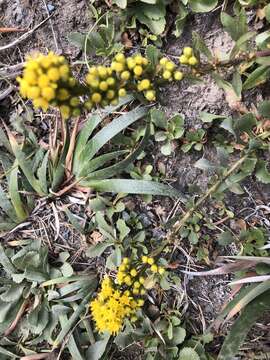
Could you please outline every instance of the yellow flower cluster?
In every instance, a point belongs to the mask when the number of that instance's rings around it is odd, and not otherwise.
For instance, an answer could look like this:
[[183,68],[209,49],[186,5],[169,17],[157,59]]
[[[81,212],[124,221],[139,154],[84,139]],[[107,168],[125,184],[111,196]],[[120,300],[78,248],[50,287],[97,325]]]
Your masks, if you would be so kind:
[[162,75],[163,79],[170,81],[174,80],[179,81],[183,79],[183,73],[180,71],[176,69],[176,67],[175,63],[169,60],[168,58],[164,57],[162,58],[161,58],[159,63],[162,71]]
[[76,86],[76,80],[71,75],[69,66],[65,58],[57,55],[50,51],[48,55],[39,54],[34,57],[28,57],[24,67],[23,76],[18,78],[17,79],[20,85],[20,93],[24,99],[25,98],[32,100],[35,108],[40,108],[44,111],[48,110],[49,105],[58,106],[64,118],[66,118],[72,115],[76,116],[80,114],[79,106],[80,102],[79,97],[75,95],[74,87]]
[[125,285],[129,287],[133,294],[134,295],[145,295],[146,291],[143,285],[144,285],[145,279],[143,276],[140,276],[140,271],[133,267],[131,267],[130,261],[128,258],[124,258],[121,265],[120,264],[118,272],[116,277],[118,285]]
[[112,282],[108,277],[105,277],[102,282],[101,289],[96,299],[91,302],[90,305],[92,316],[96,324],[96,328],[100,333],[104,332],[108,332],[113,335],[116,335],[122,329],[125,319],[129,318],[132,322],[137,320],[136,311],[144,305],[144,301],[141,299],[135,300],[131,295],[129,290],[122,291],[116,288]]
[[142,256],[141,260],[143,264],[150,266],[150,271],[154,273],[159,273],[157,274],[163,275],[165,273],[165,269],[162,267],[155,264],[154,259],[152,257]]
[[128,90],[136,90],[143,93],[145,97],[148,101],[153,101],[157,97],[147,71],[148,60],[140,54],[137,54],[131,57],[127,57],[122,53],[118,53],[114,58],[109,67],[101,66],[93,66],[90,68],[85,80],[90,90],[90,97],[85,106],[90,109],[97,104],[101,104],[103,106],[110,104],[117,105],[120,96],[125,96]]
[[193,51],[194,50],[190,47],[184,47],[183,52],[183,53],[179,58],[179,62],[184,65],[196,66],[198,63],[198,59],[194,56]]

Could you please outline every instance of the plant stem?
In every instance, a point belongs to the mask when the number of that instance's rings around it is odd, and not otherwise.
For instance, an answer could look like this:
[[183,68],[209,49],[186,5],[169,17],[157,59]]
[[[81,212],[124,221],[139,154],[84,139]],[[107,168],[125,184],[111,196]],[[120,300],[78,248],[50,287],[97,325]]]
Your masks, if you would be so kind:
[[222,178],[218,180],[215,184],[211,186],[205,194],[205,195],[200,198],[191,209],[188,210],[182,218],[173,225],[173,228],[171,236],[177,234],[179,231],[185,224],[188,220],[204,201],[214,193],[222,183],[224,181],[236,170],[237,170],[242,163],[246,160],[249,154],[245,154],[245,155],[235,162]]

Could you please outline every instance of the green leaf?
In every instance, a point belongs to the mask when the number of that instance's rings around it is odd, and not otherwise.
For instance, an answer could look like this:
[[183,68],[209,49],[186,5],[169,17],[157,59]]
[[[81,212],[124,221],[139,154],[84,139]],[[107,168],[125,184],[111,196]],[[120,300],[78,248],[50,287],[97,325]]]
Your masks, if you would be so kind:
[[114,5],[115,4],[122,9],[125,9],[127,6],[127,0],[113,0]]
[[254,127],[255,126],[257,125],[257,121],[255,116],[251,113],[247,113],[237,120],[235,121],[234,128],[241,133],[241,132],[245,132],[250,133]]
[[270,4],[266,5],[268,6],[265,6],[264,10],[266,19],[270,24]]
[[261,182],[265,184],[269,184],[270,182],[270,173],[268,169],[267,168],[267,162],[263,160],[258,160],[256,167],[255,175],[257,179]]
[[259,114],[264,117],[268,119],[270,119],[270,101],[268,100],[264,100],[266,101],[261,102],[258,107]]
[[247,78],[243,85],[243,90],[247,90],[259,85],[264,82],[268,79],[270,73],[270,69],[269,66],[265,66],[264,65],[260,66],[251,73]]
[[233,59],[237,53],[241,50],[245,50],[246,48],[246,46],[245,46],[248,41],[249,40],[253,38],[258,33],[254,32],[248,32],[239,37],[236,42],[230,54],[230,59]]
[[178,360],[200,360],[200,358],[196,351],[193,348],[189,347],[185,347],[180,351]]
[[224,246],[226,246],[234,242],[235,240],[230,231],[225,231],[223,232],[219,235],[217,240],[219,244],[219,245]]
[[146,48],[145,52],[146,56],[150,63],[151,69],[154,70],[158,64],[159,60],[160,52],[157,48],[157,47],[152,45],[148,45]]
[[233,17],[223,12],[221,14],[221,20],[222,24],[227,32],[228,32],[234,41],[236,41],[241,38],[241,36],[247,33],[248,33],[247,19],[246,16],[244,9],[241,9],[241,10],[238,15]]
[[0,207],[5,213],[8,217],[14,221],[17,221],[17,216],[13,206],[12,205],[7,196],[7,195],[3,189],[1,185],[0,186]]
[[233,122],[232,118],[226,118],[225,121],[224,119],[220,125],[220,127],[226,130],[232,134],[236,137],[236,134],[233,128]]
[[151,109],[150,112],[151,119],[152,121],[155,125],[156,126],[165,130],[167,129],[168,123],[166,119],[165,113],[163,111],[153,108],[155,109]]
[[88,256],[90,258],[97,257],[101,256],[104,251],[109,247],[113,245],[115,243],[112,241],[104,241],[106,242],[101,242],[95,245],[89,247],[86,251],[86,256]]
[[87,360],[99,360],[103,355],[106,349],[110,337],[109,333],[108,335],[105,335],[103,339],[96,342],[88,348],[87,353]]
[[227,116],[222,115],[218,115],[209,113],[203,111],[199,113],[200,119],[205,123],[211,123],[215,120],[223,119],[227,117]]
[[217,5],[218,4],[218,0],[189,0],[189,3],[193,12],[198,12],[200,13],[205,12],[209,12],[214,9]]
[[169,156],[170,155],[172,151],[172,147],[170,142],[166,142],[165,144],[161,146],[161,153],[166,156]]
[[213,57],[211,52],[208,48],[206,44],[199,34],[195,32],[192,32],[192,37],[193,47],[199,55],[201,53],[205,55],[209,61],[213,60]]
[[88,141],[81,153],[79,160],[79,169],[78,176],[80,176],[87,170],[89,161],[91,160],[102,147],[116,135],[136,121],[140,119],[147,114],[147,107],[142,108],[142,107],[133,110],[115,119],[110,123],[104,127],[93,137]]
[[14,273],[16,273],[16,269],[11,262],[8,256],[6,255],[4,247],[0,244],[0,263],[4,269],[6,273],[10,275]]
[[263,294],[259,296],[242,310],[241,314],[238,318],[234,323],[229,333],[226,337],[218,356],[218,360],[232,360],[237,353],[240,347],[245,340],[247,334],[254,323],[261,317],[263,317],[263,313],[270,310],[270,304],[269,299],[270,295],[270,291],[268,291]]
[[111,192],[116,193],[139,194],[159,195],[163,196],[176,197],[180,197],[181,199],[181,194],[176,190],[166,185],[152,181],[137,180],[119,179],[109,179],[107,180],[99,180],[97,181],[91,180],[87,182],[81,182],[83,186],[92,188],[98,191]]
[[204,158],[202,158],[197,161],[196,162],[194,165],[195,167],[200,169],[203,170],[214,170],[218,167],[217,166],[213,164],[208,160]]
[[186,330],[184,328],[180,327],[174,327],[173,330],[173,334],[172,341],[171,341],[173,345],[177,345],[181,344],[185,340],[186,334]]
[[173,31],[173,35],[177,37],[181,36],[182,33],[184,29],[184,27],[186,23],[187,17],[189,13],[187,9],[183,4],[179,3],[178,4],[178,13],[175,19],[175,30]]
[[12,203],[19,221],[24,221],[28,216],[28,214],[23,203],[19,192],[18,183],[18,167],[14,166],[11,171],[10,173],[9,184],[9,192],[11,200]]

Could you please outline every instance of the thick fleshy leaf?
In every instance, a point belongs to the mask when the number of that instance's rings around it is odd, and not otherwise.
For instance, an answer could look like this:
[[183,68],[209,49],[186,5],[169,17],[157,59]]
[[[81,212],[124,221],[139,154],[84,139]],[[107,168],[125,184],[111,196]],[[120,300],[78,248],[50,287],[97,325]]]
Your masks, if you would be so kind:
[[221,350],[218,356],[218,360],[230,360],[234,358],[238,351],[241,345],[245,340],[247,334],[251,327],[259,318],[263,317],[264,313],[270,310],[270,304],[269,299],[270,295],[270,291],[268,291],[263,294],[259,296],[252,302],[245,307],[239,317],[234,323],[222,346]]
[[9,191],[10,197],[18,219],[21,221],[25,220],[28,216],[28,214],[23,203],[19,192],[18,181],[18,167],[14,166],[10,173],[9,186]]
[[123,130],[129,126],[136,121],[140,119],[147,114],[147,108],[140,107],[127,113],[115,119],[110,123],[104,127],[93,137],[88,141],[83,150],[79,158],[80,166],[78,170],[77,176],[80,177],[86,171],[88,167],[88,163],[106,143]]
[[146,145],[149,138],[150,132],[150,124],[148,124],[143,138],[141,142],[137,148],[128,156],[123,160],[113,165],[103,169],[99,170],[96,171],[88,175],[86,179],[84,180],[86,181],[94,179],[107,179],[111,177],[124,171],[140,154],[143,150]]
[[189,3],[191,7],[192,11],[201,13],[202,12],[208,12],[212,10],[217,6],[218,2],[218,0],[189,0]]
[[145,194],[165,196],[176,197],[184,199],[186,198],[178,191],[172,188],[167,185],[151,181],[138,180],[120,179],[109,179],[107,180],[91,180],[84,182],[85,181],[79,182],[81,186],[92,188],[98,191],[110,192],[117,193],[140,194]]

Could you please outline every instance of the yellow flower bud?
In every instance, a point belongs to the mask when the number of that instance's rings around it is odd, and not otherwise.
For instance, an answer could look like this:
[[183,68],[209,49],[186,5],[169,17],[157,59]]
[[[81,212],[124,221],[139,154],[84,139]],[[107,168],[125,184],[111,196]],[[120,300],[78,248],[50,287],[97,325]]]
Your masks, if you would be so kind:
[[183,51],[183,55],[187,57],[187,58],[191,57],[193,53],[193,49],[190,47],[184,47]]
[[198,64],[198,61],[196,57],[195,56],[191,56],[193,57],[190,57],[188,61],[189,65],[194,66]]
[[137,76],[141,76],[143,71],[143,69],[140,65],[136,65],[133,70],[134,74]]
[[132,282],[131,278],[129,275],[125,277],[124,280],[125,284],[129,286],[131,286]]
[[53,67],[49,69],[47,73],[49,79],[53,81],[58,81],[60,77],[60,73],[58,69],[54,67]]
[[129,57],[128,59],[127,57],[127,67],[131,70],[136,66],[136,62],[132,59],[134,58]]
[[99,89],[103,91],[106,91],[108,88],[108,83],[105,81],[101,81],[99,85]]
[[137,300],[138,307],[142,307],[144,304],[144,300],[142,299],[138,299],[138,302]]
[[50,101],[55,98],[55,93],[54,89],[53,89],[50,87],[46,87],[42,89],[42,95],[46,100]]
[[38,80],[38,84],[40,88],[43,88],[49,85],[49,77],[46,75],[42,75],[40,76],[39,76]]
[[159,267],[158,270],[159,274],[162,275],[165,273],[165,269],[163,267]]
[[37,99],[40,95],[40,88],[36,86],[32,86],[34,87],[29,87],[27,90],[27,97],[29,97],[31,99]]
[[125,264],[121,264],[119,267],[119,271],[125,271],[126,269],[126,265]]
[[141,289],[140,292],[141,295],[145,295],[146,294],[146,290],[145,289]]
[[62,78],[65,79],[68,75],[69,73],[69,69],[68,65],[62,65],[61,67],[60,65],[59,71]]
[[87,110],[91,110],[93,106],[93,103],[92,102],[88,100],[88,102],[87,100],[84,104],[84,106]]
[[113,70],[117,72],[122,72],[124,69],[124,64],[119,62],[114,62],[114,60],[111,64],[111,66],[112,70]]
[[165,66],[165,69],[169,71],[173,71],[175,67],[175,64],[173,62],[169,61],[168,61]]
[[123,71],[121,74],[121,79],[125,81],[129,80],[130,76],[130,72],[126,70],[127,71]]
[[148,258],[147,262],[149,265],[153,265],[154,263],[154,259],[152,258]]
[[72,107],[77,107],[80,103],[80,101],[78,97],[73,97],[69,100],[71,101],[69,102]]
[[109,77],[106,81],[109,86],[114,86],[115,84],[115,79],[113,77]]
[[107,72],[107,68],[103,66],[98,66],[97,69],[98,75],[102,78],[104,79],[104,77],[105,79],[108,73]]
[[142,55],[139,54],[134,56],[134,60],[137,65],[142,65],[143,63],[143,59]]
[[151,84],[149,79],[144,79],[140,82],[140,86],[142,90],[148,90],[150,88]]
[[124,257],[122,261],[123,263],[124,264],[126,265],[130,263],[130,259],[126,257],[125,258]]
[[102,98],[100,94],[98,93],[93,93],[92,97],[91,98],[92,101],[97,104],[101,102]]
[[112,99],[115,97],[115,91],[113,90],[108,90],[106,94],[107,99],[111,100]]
[[162,75],[165,80],[169,80],[172,76],[172,73],[170,71],[166,70],[162,73],[164,74]]
[[140,284],[141,286],[140,282],[136,281],[134,283],[134,288],[140,288]]
[[134,277],[138,274],[137,273],[136,269],[131,269],[130,274],[133,278]]
[[123,53],[119,53],[115,55],[115,60],[118,62],[125,63],[125,59],[126,61],[124,54]]
[[57,96],[58,99],[62,101],[67,100],[70,96],[69,92],[65,89],[59,89]]
[[148,90],[145,95],[146,99],[149,101],[154,101],[156,98],[155,93],[156,92],[152,90]]
[[118,94],[120,97],[126,96],[126,90],[124,88],[120,88],[122,89],[119,89]]
[[137,288],[133,288],[132,291],[134,295],[138,295],[139,293],[139,289]]
[[189,58],[184,55],[181,55],[179,58],[179,62],[182,64],[188,64],[189,62]]
[[148,257],[146,256],[142,256],[141,260],[143,264],[144,263],[148,263]]
[[159,65],[165,66],[166,64],[169,60],[165,57],[163,57],[164,58],[161,58],[159,63],[161,64]]
[[152,272],[157,273],[158,271],[158,266],[154,264],[153,264],[150,269]]
[[63,118],[66,119],[70,116],[70,107],[66,105],[61,105],[60,107],[60,111]]
[[180,71],[175,71],[174,74],[174,79],[177,81],[179,81],[183,79],[183,73]]
[[139,280],[140,284],[144,284],[145,280],[143,277],[139,277]]

